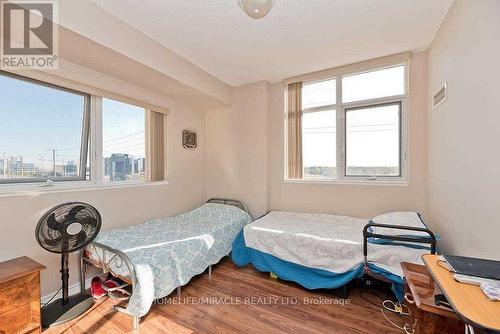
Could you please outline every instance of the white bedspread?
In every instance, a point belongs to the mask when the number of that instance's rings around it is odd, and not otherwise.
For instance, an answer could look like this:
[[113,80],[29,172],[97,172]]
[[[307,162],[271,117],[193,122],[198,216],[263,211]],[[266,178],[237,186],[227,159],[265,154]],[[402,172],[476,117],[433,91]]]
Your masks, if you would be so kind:
[[[363,227],[368,223],[368,219],[334,215],[286,212],[274,211],[250,224],[244,227],[244,236],[246,246],[290,262],[313,268],[322,269],[337,273],[343,273],[353,269],[364,262],[363,255]],[[368,261],[377,266],[401,277],[403,274],[399,262],[409,262],[421,264],[421,255],[429,252],[424,249],[417,249],[403,246],[393,245],[368,244]]]

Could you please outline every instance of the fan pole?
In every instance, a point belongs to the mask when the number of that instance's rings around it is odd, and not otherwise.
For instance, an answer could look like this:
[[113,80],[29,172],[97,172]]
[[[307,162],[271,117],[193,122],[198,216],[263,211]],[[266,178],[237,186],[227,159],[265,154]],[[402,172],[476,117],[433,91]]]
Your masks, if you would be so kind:
[[69,257],[68,253],[64,252],[66,253],[62,253],[61,260],[61,270],[62,290],[62,305],[67,305],[69,301]]

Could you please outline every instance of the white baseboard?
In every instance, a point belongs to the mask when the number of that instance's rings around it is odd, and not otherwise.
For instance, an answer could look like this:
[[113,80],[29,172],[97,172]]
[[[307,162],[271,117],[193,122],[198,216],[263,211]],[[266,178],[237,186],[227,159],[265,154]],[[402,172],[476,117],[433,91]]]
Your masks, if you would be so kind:
[[[53,290],[53,292],[41,297],[41,304],[43,305],[46,303],[54,296],[55,297],[51,300],[53,301],[59,299],[57,298],[62,298],[62,291],[59,291],[56,296],[53,295],[57,292]],[[80,282],[70,285],[68,290],[70,296],[75,294],[80,293]],[[88,288],[90,285],[92,278],[92,277],[86,279],[86,287]]]

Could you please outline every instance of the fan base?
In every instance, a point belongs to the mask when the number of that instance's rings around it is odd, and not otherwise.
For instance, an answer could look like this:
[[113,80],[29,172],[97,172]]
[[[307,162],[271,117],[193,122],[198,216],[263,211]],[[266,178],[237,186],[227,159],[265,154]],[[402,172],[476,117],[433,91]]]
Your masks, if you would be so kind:
[[62,299],[59,299],[45,306],[42,310],[42,326],[43,328],[59,325],[74,319],[82,314],[93,306],[94,302],[92,296],[85,294],[78,294],[69,297],[69,301],[67,305],[62,305]]

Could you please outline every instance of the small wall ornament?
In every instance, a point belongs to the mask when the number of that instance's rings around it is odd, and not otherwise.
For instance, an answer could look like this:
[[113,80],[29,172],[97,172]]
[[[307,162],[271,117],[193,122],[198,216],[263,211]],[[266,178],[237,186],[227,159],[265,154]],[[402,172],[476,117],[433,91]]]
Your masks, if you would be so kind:
[[195,149],[197,146],[197,135],[196,131],[188,129],[184,129],[182,132],[182,143],[184,148],[187,149]]

